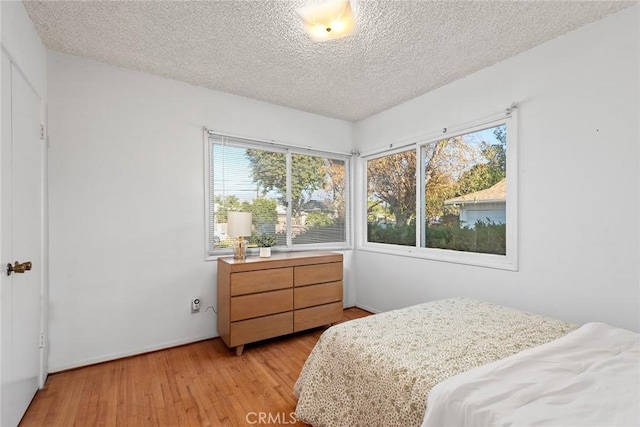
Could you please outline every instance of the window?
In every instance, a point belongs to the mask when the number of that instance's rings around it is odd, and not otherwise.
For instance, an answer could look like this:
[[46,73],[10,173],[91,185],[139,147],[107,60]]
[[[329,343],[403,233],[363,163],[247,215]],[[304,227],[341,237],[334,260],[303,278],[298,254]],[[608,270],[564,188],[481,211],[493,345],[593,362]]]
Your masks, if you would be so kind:
[[214,256],[231,253],[233,236],[227,235],[227,212],[232,211],[252,212],[253,233],[249,239],[249,247],[255,246],[255,238],[261,234],[275,236],[277,243],[273,250],[283,249],[344,248],[349,247],[349,180],[350,156],[293,148],[206,132],[207,165],[206,170],[207,192],[207,256]]
[[391,154],[367,161],[367,236],[369,242],[414,246],[416,242],[416,230],[415,226],[416,212],[416,150],[412,150]]
[[505,118],[466,128],[462,131],[446,133],[436,138],[423,139],[399,149],[366,156],[366,238],[363,249],[409,253],[413,256],[516,270],[516,154],[514,114],[511,110]]

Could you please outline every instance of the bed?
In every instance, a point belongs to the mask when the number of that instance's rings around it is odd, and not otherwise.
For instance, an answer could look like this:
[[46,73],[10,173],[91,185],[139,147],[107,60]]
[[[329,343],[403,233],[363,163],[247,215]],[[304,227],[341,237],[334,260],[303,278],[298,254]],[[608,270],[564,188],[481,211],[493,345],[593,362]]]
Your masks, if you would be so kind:
[[640,340],[637,333],[600,323],[589,323],[558,339],[459,374],[435,386],[429,394],[423,426],[513,425],[540,426],[640,426]]
[[[427,398],[438,383],[446,384],[448,379],[457,379],[468,371],[491,364],[522,352],[557,340],[577,330],[577,325],[509,308],[470,299],[456,298],[421,304],[339,324],[325,331],[309,356],[294,387],[294,394],[297,398],[296,418],[313,426],[407,426],[458,425],[458,419],[451,424],[441,412],[430,423],[428,417]],[[428,404],[446,412],[460,412],[460,407],[440,408],[443,399],[431,400]],[[462,425],[487,425],[467,418]],[[450,399],[451,391],[444,390],[444,400]]]

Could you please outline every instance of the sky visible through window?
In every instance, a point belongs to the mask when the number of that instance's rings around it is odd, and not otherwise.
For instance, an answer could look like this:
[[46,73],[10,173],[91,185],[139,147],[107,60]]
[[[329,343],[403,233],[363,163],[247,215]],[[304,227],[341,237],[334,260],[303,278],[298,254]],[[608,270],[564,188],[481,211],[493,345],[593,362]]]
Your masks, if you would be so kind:
[[[250,162],[246,154],[248,148],[225,145],[214,144],[212,156],[213,162],[214,180],[217,184],[214,188],[214,196],[220,196],[225,197],[231,195],[236,196],[240,202],[247,202],[252,200],[260,195],[260,190],[257,185],[252,176]],[[275,198],[280,195],[276,190],[263,195],[268,198]]]

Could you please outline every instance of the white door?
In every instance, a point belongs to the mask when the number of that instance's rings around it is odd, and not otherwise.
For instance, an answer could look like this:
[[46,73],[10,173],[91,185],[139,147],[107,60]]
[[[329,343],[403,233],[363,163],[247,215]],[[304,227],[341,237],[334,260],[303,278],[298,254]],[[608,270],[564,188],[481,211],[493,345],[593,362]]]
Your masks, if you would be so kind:
[[[43,256],[43,173],[44,143],[40,138],[41,100],[3,53],[2,58],[2,108],[1,183],[1,264],[0,268],[1,358],[1,383],[0,400],[1,426],[14,426],[18,424],[38,388],[40,373],[41,351],[40,341],[42,308],[41,303],[43,276],[42,260]],[[8,265],[16,263],[31,262],[31,269],[7,275]]]

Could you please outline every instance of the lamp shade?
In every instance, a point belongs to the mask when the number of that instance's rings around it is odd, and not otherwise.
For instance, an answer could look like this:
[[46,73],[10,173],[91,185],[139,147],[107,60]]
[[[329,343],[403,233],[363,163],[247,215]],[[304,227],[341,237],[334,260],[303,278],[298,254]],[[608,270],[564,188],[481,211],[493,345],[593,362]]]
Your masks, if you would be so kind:
[[233,211],[228,213],[227,232],[228,235],[233,237],[244,236],[251,236],[252,232],[252,214],[248,212],[237,212]]

